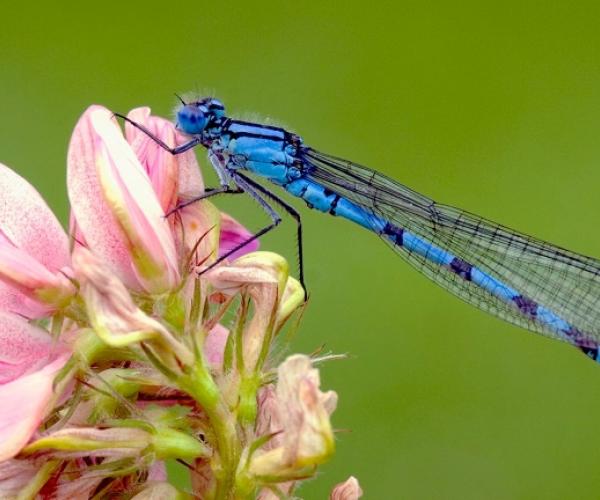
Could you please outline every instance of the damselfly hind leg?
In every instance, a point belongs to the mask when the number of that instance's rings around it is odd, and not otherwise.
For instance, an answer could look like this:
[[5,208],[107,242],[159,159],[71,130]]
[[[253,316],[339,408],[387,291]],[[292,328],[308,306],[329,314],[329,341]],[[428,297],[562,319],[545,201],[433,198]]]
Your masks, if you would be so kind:
[[298,252],[298,261],[300,282],[305,292],[305,301],[308,297],[308,292],[304,278],[303,244],[302,222],[300,214],[295,208],[261,185],[238,171],[236,175],[240,177],[253,188],[267,196],[287,212],[296,221],[297,227],[297,234],[296,241]]
[[171,210],[165,214],[165,218],[192,204],[202,200],[207,199],[216,195],[223,194],[240,194],[245,192],[238,187],[233,188],[227,185],[216,188],[206,188],[204,193],[179,204]]

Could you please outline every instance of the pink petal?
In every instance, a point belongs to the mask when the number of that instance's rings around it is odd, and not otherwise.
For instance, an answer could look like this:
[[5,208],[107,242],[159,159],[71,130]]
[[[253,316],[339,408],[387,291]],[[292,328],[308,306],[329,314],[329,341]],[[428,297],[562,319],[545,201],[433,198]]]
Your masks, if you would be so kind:
[[[179,168],[179,182],[178,188],[179,198],[184,199],[204,192],[205,188],[200,168],[197,161],[195,151],[191,150],[178,156]],[[177,144],[184,144],[188,138],[178,133],[177,138]]]
[[69,196],[77,224],[86,241],[96,254],[100,256],[125,284],[134,290],[159,293],[176,286],[179,280],[174,239],[149,179],[108,110],[99,106],[92,106],[83,114],[74,131],[69,149],[67,177]]
[[52,310],[52,306],[62,307],[76,291],[74,286],[68,278],[61,272],[52,272],[41,263],[25,251],[17,247],[5,237],[0,230],[0,279],[33,300],[49,304],[48,310]]
[[168,479],[166,465],[164,461],[155,461],[150,467],[148,471],[148,476],[147,481],[166,481]]
[[4,384],[41,369],[47,364],[53,361],[57,356],[65,353],[65,349],[57,345],[46,331],[28,323],[24,318],[8,313],[0,312],[0,384]]
[[224,353],[227,340],[229,333],[228,329],[219,324],[216,324],[209,333],[204,344],[204,352],[206,359],[212,368],[219,369],[223,366]]
[[29,440],[49,410],[47,407],[53,396],[53,380],[56,374],[65,364],[69,358],[69,354],[63,354],[41,369],[0,386],[0,444],[0,462],[16,455]]
[[[207,264],[215,260],[217,255],[219,233],[218,229],[220,216],[220,212],[209,202],[205,201],[192,204],[179,210],[177,217],[174,217],[174,234],[176,239],[179,252],[183,261],[202,262]],[[193,257],[191,254],[192,250],[194,253]]]
[[68,237],[56,218],[45,202],[31,185],[24,179],[4,165],[0,164],[0,230],[17,246],[29,254],[51,271],[59,271],[70,264]]
[[[164,212],[169,211],[177,205],[177,186],[178,174],[177,157],[162,148],[148,136],[127,122],[125,126],[126,137],[137,157],[147,173]],[[175,147],[176,133],[173,123],[161,118],[150,116],[151,108],[146,107],[133,109],[128,115],[129,119],[144,126],[155,136],[171,147]]]
[[[240,244],[248,240],[253,234],[228,214],[221,212],[221,231],[220,238],[219,255],[223,255]],[[232,254],[228,259],[233,260],[248,253],[258,250],[259,246],[259,239],[254,240]]]
[[[190,197],[198,195],[204,191],[204,186],[194,150],[189,151],[175,156],[162,148],[147,135],[127,122],[125,126],[126,137],[140,161],[148,173],[158,197],[165,212],[169,212],[180,202]],[[152,115],[149,107],[133,109],[128,115],[131,120],[142,125],[158,138],[171,147],[184,143],[190,139],[182,135],[176,130],[172,122]]]
[[[6,239],[23,254],[31,257],[30,262],[37,262],[50,273],[57,275],[70,264],[68,238],[57,219],[35,189],[24,179],[4,165],[0,164],[0,231]],[[53,308],[34,299],[29,290],[15,287],[14,281],[0,283],[0,310],[12,312],[33,318],[38,318],[48,313]]]
[[12,286],[8,284],[0,282],[0,311],[9,312],[22,315],[28,318],[40,318],[46,316],[52,308],[47,305],[32,299],[25,294],[19,291]]

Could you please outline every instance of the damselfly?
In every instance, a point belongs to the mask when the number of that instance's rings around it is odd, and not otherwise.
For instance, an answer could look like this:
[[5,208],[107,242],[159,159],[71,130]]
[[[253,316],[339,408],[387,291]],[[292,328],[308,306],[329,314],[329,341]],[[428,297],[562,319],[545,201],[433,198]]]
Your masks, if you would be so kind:
[[500,318],[525,328],[575,345],[591,358],[600,362],[600,260],[584,256],[520,233],[459,209],[438,203],[373,170],[318,151],[304,144],[301,137],[282,128],[227,118],[223,103],[213,97],[182,103],[177,112],[177,127],[191,139],[172,149],[142,126],[120,115],[173,154],[180,154],[200,144],[207,149],[209,159],[219,179],[220,186],[186,202],[185,205],[222,193],[246,193],[258,202],[271,219],[271,223],[259,231],[250,239],[219,258],[214,265],[251,241],[265,234],[282,222],[275,205],[296,219],[300,264],[300,279],[304,287],[301,218],[295,209],[254,179],[264,179],[303,199],[310,208],[347,219],[375,233],[392,247],[394,251],[432,280],[465,301]]

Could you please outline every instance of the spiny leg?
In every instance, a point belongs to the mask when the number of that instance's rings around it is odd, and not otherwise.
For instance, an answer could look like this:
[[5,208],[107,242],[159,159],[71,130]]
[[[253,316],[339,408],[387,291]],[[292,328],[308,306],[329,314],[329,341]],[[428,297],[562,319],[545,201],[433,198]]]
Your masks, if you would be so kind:
[[301,284],[307,294],[307,288],[304,279],[303,247],[302,226],[301,216],[295,208],[261,185],[245,175],[238,171],[237,170],[236,176],[243,179],[246,183],[256,190],[267,196],[286,211],[291,216],[295,219],[297,226],[297,242],[299,266],[299,276]]
[[218,188],[207,188],[204,193],[200,195],[179,204],[167,213],[166,212],[165,217],[168,217],[174,213],[192,204],[219,194],[240,194],[245,192],[244,190],[237,187],[233,188],[228,185],[225,185]]
[[222,261],[227,258],[253,241],[267,233],[279,225],[282,220],[279,215],[259,193],[236,172],[232,172],[231,174],[234,181],[239,187],[242,190],[254,199],[269,216],[273,220],[271,224],[263,228],[244,241],[234,247],[218,258],[211,264],[200,272],[197,274],[201,275],[218,265]]

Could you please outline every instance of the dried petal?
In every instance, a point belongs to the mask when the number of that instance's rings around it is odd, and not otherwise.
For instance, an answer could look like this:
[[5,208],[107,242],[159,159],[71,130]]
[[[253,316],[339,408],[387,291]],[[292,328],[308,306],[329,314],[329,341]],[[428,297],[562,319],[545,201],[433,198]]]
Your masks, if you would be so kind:
[[337,396],[333,390],[323,394],[319,389],[320,384],[318,370],[312,368],[310,358],[303,355],[294,355],[287,358],[278,369],[278,380],[276,388],[277,409],[274,413],[276,417],[271,424],[281,425],[282,429],[271,429],[275,432],[281,432],[280,445],[262,453],[257,453],[250,463],[250,471],[258,476],[268,476],[292,478],[295,472],[302,472],[323,462],[331,456],[335,447],[329,416],[335,408]]

